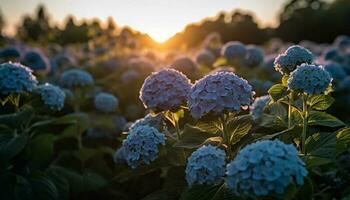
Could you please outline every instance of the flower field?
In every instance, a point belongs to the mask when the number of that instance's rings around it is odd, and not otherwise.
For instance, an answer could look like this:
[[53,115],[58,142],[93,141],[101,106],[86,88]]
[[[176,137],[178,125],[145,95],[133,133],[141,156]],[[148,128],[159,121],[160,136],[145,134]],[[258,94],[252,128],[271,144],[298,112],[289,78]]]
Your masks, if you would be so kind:
[[332,43],[324,44],[308,41],[289,43],[276,39],[260,45],[233,41],[223,42],[220,34],[212,33],[207,35],[197,48],[176,51],[142,48],[136,39],[127,34],[111,38],[99,36],[86,43],[60,45],[53,43],[42,44],[5,39],[0,48],[0,183],[1,199],[67,200],[72,199],[215,200],[254,199],[317,200],[350,200],[350,36],[338,35]]

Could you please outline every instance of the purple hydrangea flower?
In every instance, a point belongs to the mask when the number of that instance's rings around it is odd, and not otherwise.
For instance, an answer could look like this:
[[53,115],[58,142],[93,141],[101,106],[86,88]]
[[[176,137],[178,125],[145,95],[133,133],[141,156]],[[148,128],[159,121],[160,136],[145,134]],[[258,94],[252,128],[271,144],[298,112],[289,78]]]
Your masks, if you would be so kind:
[[153,110],[157,112],[177,109],[186,102],[188,94],[191,88],[191,84],[189,79],[185,75],[178,71],[173,69],[164,69],[160,71],[151,74],[144,82],[140,92],[140,98],[147,109]]
[[240,42],[236,41],[232,41],[227,43],[222,47],[221,51],[221,55],[227,59],[228,61],[233,62],[239,61],[243,61],[247,53],[247,51],[245,45]]
[[200,118],[206,114],[211,113],[215,114],[219,114],[228,111],[240,111],[242,107],[249,106],[252,102],[254,93],[251,86],[247,81],[237,76],[231,72],[216,72],[208,75],[196,82],[191,89],[188,99],[188,104],[191,115],[195,118]]

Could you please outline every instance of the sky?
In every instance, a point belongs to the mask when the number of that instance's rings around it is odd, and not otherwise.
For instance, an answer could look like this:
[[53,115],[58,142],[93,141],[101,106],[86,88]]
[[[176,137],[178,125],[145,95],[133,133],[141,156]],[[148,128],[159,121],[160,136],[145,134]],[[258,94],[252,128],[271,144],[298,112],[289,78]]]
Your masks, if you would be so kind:
[[98,17],[104,22],[108,16],[112,16],[119,27],[127,25],[135,29],[148,34],[157,41],[164,41],[183,29],[189,23],[197,22],[206,17],[214,17],[218,12],[223,11],[229,12],[235,9],[239,9],[253,11],[261,26],[275,26],[277,14],[287,0],[95,0],[4,0],[0,0],[0,8],[5,17],[6,22],[5,33],[10,35],[15,32],[15,28],[19,23],[23,15],[28,14],[33,14],[38,4],[43,3],[51,15],[51,19],[57,23],[65,20],[68,14],[72,14],[77,18],[89,18]]

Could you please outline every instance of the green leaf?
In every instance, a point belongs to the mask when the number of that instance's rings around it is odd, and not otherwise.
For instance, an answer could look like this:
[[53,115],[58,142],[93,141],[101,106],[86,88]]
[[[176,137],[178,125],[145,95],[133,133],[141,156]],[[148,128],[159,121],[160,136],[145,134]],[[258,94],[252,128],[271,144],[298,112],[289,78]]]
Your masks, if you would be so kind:
[[0,115],[0,124],[3,124],[14,129],[19,129],[23,126],[29,123],[31,119],[32,119],[34,115],[33,108],[29,107],[24,107],[23,109],[18,112],[10,114]]
[[307,138],[306,143],[306,147],[307,155],[303,157],[305,162],[308,167],[313,167],[322,165],[327,164],[333,162],[335,153],[336,145],[336,136],[334,133],[330,133],[326,132],[328,133],[317,133]]
[[312,109],[318,110],[322,111],[328,109],[333,103],[335,101],[334,98],[328,95],[321,94],[319,95],[314,95],[309,98],[309,102],[308,103]]
[[201,146],[206,143],[208,139],[214,137],[218,137],[219,135],[217,134],[205,132],[199,128],[197,127],[186,124],[186,125],[181,135],[180,141],[176,142],[174,145],[174,147],[188,148],[188,149],[197,148]]
[[184,191],[182,195],[181,196],[180,200],[231,200],[236,198],[224,184],[220,184],[222,185],[194,185],[190,188]]
[[284,200],[290,200],[294,199],[295,195],[296,197],[297,192],[297,188],[295,184],[290,184],[287,188],[287,189],[284,194],[283,197]]
[[306,147],[307,155],[324,158],[328,158],[330,159],[334,157],[336,142],[336,135],[337,134],[325,132],[327,133],[318,133],[314,134],[307,138],[306,143]]
[[60,167],[56,166],[53,166],[49,169],[50,173],[56,173],[61,175],[68,183],[71,196],[76,196],[83,192],[92,191],[93,191],[106,186],[107,182],[104,178],[99,175],[94,173],[86,172],[81,174],[76,172],[75,171]]
[[337,155],[341,154],[342,153],[348,149],[350,145],[350,127],[339,130],[335,133],[336,135],[336,151]]
[[212,65],[215,67],[224,66],[222,65],[227,65],[228,63],[228,61],[224,58],[220,58],[218,59],[217,59],[215,63]]
[[304,183],[302,187],[299,190],[297,195],[297,199],[304,200],[312,200],[313,198],[312,199],[314,191],[312,180],[308,177],[305,177],[304,179]]
[[273,127],[271,128],[280,127],[287,127],[287,111],[285,107],[280,103],[278,101],[267,106],[266,108],[268,111],[268,113],[264,113],[262,117],[262,119],[260,125],[264,127]]
[[34,177],[30,178],[31,187],[33,194],[34,199],[41,200],[57,200],[58,198],[58,191],[54,183],[47,177],[41,174],[36,174]]
[[276,84],[272,86],[268,91],[268,92],[274,101],[277,101],[287,95],[287,88],[282,84]]
[[42,134],[44,135],[40,135],[29,142],[28,148],[30,161],[31,161],[34,166],[38,167],[49,162],[53,154],[54,144],[54,136],[51,134]]
[[28,137],[24,135],[19,135],[15,136],[7,134],[3,134],[5,135],[0,135],[0,157],[6,160],[8,160],[14,157],[22,151],[25,147],[27,143],[28,139]]
[[315,111],[311,111],[309,116],[308,123],[311,126],[321,126],[332,127],[336,127],[345,126],[345,125],[342,121],[331,115],[327,113],[323,112]]
[[239,116],[235,117],[227,122],[227,129],[230,133],[231,135],[230,139],[230,143],[233,145],[239,142],[244,136],[248,134],[252,126],[253,122],[251,115],[241,115],[243,116]]
[[200,120],[202,121],[198,121],[195,126],[205,132],[213,133],[217,133],[221,131],[220,125],[219,122],[214,120],[206,121]]
[[287,87],[288,85],[288,83],[289,75],[283,75],[282,80],[282,82],[283,86]]

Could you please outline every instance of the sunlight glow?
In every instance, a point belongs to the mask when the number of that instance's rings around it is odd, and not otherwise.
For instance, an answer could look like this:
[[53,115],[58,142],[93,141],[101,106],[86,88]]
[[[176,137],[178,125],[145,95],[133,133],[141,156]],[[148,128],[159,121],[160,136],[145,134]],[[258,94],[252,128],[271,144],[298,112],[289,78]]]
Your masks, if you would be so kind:
[[1,0],[1,4],[0,8],[4,14],[7,22],[5,33],[13,33],[16,26],[18,26],[22,16],[26,14],[33,14],[35,9],[39,3],[44,3],[54,22],[61,22],[65,19],[67,15],[72,14],[77,18],[90,18],[97,17],[104,21],[110,16],[114,18],[118,26],[123,26],[127,25],[144,33],[147,33],[158,42],[162,42],[183,29],[189,23],[197,22],[206,17],[213,17],[221,11],[229,12],[237,8],[249,10],[255,12],[262,25],[275,25],[275,18],[277,13],[281,6],[285,1],[283,0],[264,0],[263,4],[258,0],[218,0],[214,1],[210,0],[181,0],[175,1],[153,0],[140,0],[136,1],[114,0],[100,0],[96,1],[76,0],[25,0]]

